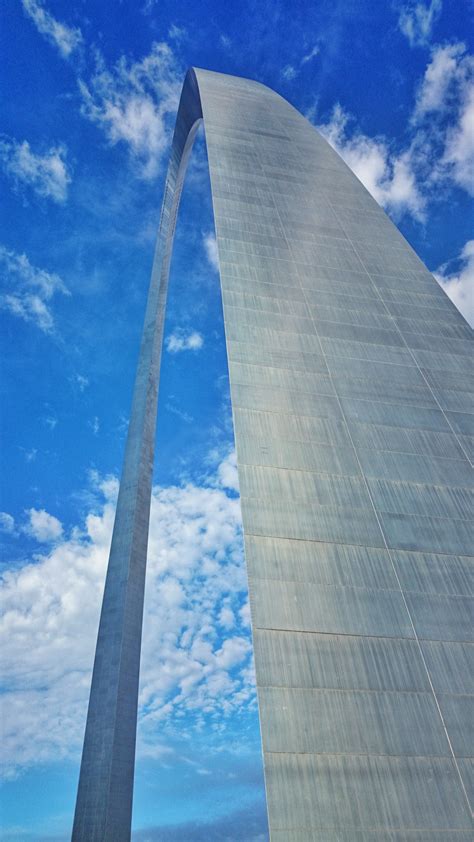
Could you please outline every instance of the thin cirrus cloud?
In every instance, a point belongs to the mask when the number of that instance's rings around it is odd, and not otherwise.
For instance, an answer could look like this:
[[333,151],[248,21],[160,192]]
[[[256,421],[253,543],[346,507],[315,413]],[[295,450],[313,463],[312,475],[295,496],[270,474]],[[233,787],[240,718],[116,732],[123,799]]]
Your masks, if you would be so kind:
[[67,160],[67,148],[62,144],[52,146],[43,154],[33,151],[28,141],[19,142],[13,138],[2,136],[0,140],[0,165],[18,190],[28,188],[41,197],[50,199],[58,204],[62,204],[67,200],[68,187],[71,181],[71,175]]
[[145,179],[156,177],[164,153],[168,146],[172,115],[176,112],[179,100],[182,73],[171,47],[165,43],[154,43],[149,54],[139,61],[130,63],[123,55],[112,69],[107,68],[102,56],[97,53],[97,63],[95,72],[88,81],[78,80],[82,102],[81,111],[84,116],[101,128],[110,144],[124,143],[128,148],[138,176]]
[[54,296],[58,293],[65,295],[70,294],[59,275],[33,266],[25,254],[18,254],[0,245],[0,266],[2,270],[4,288],[0,293],[0,307],[15,316],[23,320],[34,324],[45,333],[52,333],[54,329],[54,318],[51,303]]
[[411,47],[420,46],[426,46],[429,42],[431,38],[433,28],[441,13],[442,8],[442,4],[441,0],[432,0],[428,3],[415,0],[411,0],[411,2],[405,3],[401,7],[399,16],[398,25],[400,30],[407,39]]
[[204,346],[204,338],[199,332],[193,331],[186,333],[185,331],[175,330],[172,334],[168,335],[165,341],[166,348],[169,353],[174,354],[186,351],[198,351]]
[[301,68],[309,62],[320,53],[320,49],[319,45],[315,45],[312,49],[301,58],[298,68],[291,64],[288,64],[284,66],[281,72],[281,76],[287,81],[292,81],[299,75]]
[[39,33],[45,37],[47,41],[57,48],[61,56],[67,60],[81,45],[83,41],[81,31],[77,28],[70,27],[54,18],[48,10],[44,8],[43,4],[37,0],[22,0],[23,8],[26,14],[35,25]]
[[[206,485],[187,484],[154,489],[152,499],[140,695],[139,732],[139,756],[171,756],[173,752],[171,734],[185,722],[188,733],[201,728],[204,719],[218,715],[224,720],[256,708],[239,503],[216,476]],[[40,763],[78,755],[83,733],[97,625],[113,522],[118,482],[110,476],[102,481],[96,475],[92,479],[97,502],[82,523],[65,536],[59,521],[43,510],[30,509],[28,527],[38,542],[54,544],[25,566],[7,571],[3,584],[3,632],[5,641],[4,671],[9,689],[4,700],[4,764],[10,777]],[[246,739],[242,736],[239,752]]]

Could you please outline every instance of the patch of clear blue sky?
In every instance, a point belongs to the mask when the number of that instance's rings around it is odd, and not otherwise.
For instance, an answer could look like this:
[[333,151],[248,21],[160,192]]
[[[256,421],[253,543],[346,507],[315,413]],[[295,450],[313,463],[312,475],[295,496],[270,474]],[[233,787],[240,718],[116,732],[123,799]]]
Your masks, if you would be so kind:
[[[22,524],[27,508],[47,509],[69,529],[77,525],[92,507],[88,484],[89,471],[119,475],[167,158],[166,152],[154,180],[139,179],[125,142],[110,145],[100,127],[83,116],[77,78],[89,81],[94,71],[93,48],[99,48],[109,69],[123,56],[134,62],[149,54],[153,41],[168,41],[178,73],[192,65],[258,79],[281,93],[303,112],[317,104],[318,121],[326,121],[336,101],[356,117],[359,129],[367,135],[389,137],[395,151],[404,149],[416,90],[426,68],[432,46],[466,39],[470,26],[469,6],[460,0],[446,0],[426,46],[412,48],[397,26],[400,2],[330,0],[229,2],[110,1],[71,3],[48,0],[46,7],[56,19],[82,30],[83,48],[66,62],[24,14],[21,3],[9,0],[3,10],[0,74],[3,92],[2,132],[43,153],[53,145],[66,144],[71,175],[67,201],[59,205],[1,176],[1,241],[9,251],[26,254],[32,265],[60,275],[72,295],[52,299],[57,331],[49,335],[8,312],[2,313],[2,341],[8,361],[3,372],[3,481],[1,508]],[[207,259],[202,238],[213,226],[203,140],[184,193],[171,276],[167,330],[199,331],[205,342],[199,353],[163,354],[155,481],[164,487],[187,478],[197,483],[209,469],[207,454],[212,447],[225,451],[232,441],[218,276]],[[225,721],[226,736],[231,746],[241,745],[241,752],[205,749],[214,745],[215,722],[194,738],[191,756],[205,760],[211,774],[197,775],[187,761],[145,760],[138,762],[134,820],[136,839],[265,839],[266,828],[256,709]],[[5,785],[4,840],[66,839],[73,809],[79,758],[38,764]],[[405,213],[398,222],[402,231],[431,269],[457,255],[470,235],[467,195],[453,186],[440,201],[430,203],[424,226]],[[3,536],[8,567],[22,566],[39,550],[34,540],[22,533]],[[296,69],[293,79],[281,75],[287,65]],[[171,25],[185,30],[169,38]],[[302,63],[317,45],[319,53]]]

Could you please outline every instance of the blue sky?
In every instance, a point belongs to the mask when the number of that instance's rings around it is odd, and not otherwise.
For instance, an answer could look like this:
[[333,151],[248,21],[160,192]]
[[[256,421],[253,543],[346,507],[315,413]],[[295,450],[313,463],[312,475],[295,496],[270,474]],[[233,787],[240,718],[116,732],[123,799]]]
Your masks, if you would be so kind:
[[[3,840],[62,840],[69,839],[101,595],[170,138],[182,80],[189,65],[255,78],[278,91],[319,127],[388,212],[469,321],[473,320],[474,241],[472,237],[473,63],[467,39],[473,23],[465,0],[360,0],[204,2],[6,0],[1,37],[3,108],[0,142],[1,235],[0,240],[0,313],[6,362],[3,369],[3,477],[0,524],[4,565]],[[184,191],[172,268],[160,397],[143,648],[134,819],[135,841],[220,839],[265,842],[267,832],[231,415],[205,143],[198,138]]]

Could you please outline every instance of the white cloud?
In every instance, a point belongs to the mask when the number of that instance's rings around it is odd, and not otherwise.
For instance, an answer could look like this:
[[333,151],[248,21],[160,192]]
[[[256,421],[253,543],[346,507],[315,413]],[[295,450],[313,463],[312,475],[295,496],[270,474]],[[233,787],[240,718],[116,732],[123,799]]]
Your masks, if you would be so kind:
[[73,383],[77,386],[80,392],[84,392],[84,390],[88,387],[89,383],[89,379],[86,377],[78,373],[76,373],[71,379]]
[[4,512],[0,512],[0,531],[9,534],[13,534],[15,531],[15,522],[13,517],[8,513]]
[[20,450],[24,453],[25,460],[28,464],[36,460],[37,452],[38,452],[36,448],[26,449],[20,446]]
[[218,622],[224,629],[229,630],[235,626],[236,622],[234,613],[232,609],[228,603],[225,603],[221,609],[218,616]]
[[173,23],[170,27],[168,31],[168,36],[170,40],[173,40],[178,42],[181,41],[187,37],[187,31],[185,27],[180,27]]
[[220,485],[225,488],[238,492],[239,490],[239,486],[237,466],[237,458],[235,450],[232,450],[221,462],[218,467],[217,474]]
[[35,323],[43,332],[50,333],[54,327],[54,320],[50,305],[50,301],[56,293],[69,294],[61,278],[56,274],[34,267],[29,261],[26,255],[20,255],[8,250],[0,244],[0,265],[2,285],[5,289],[0,295],[0,306],[26,321]]
[[60,538],[63,532],[63,528],[61,523],[55,516],[51,515],[43,509],[38,510],[31,507],[28,512],[29,522],[23,527],[23,531],[31,537],[42,543],[49,543],[55,541]]
[[401,7],[399,18],[399,27],[401,31],[407,38],[411,46],[426,46],[429,42],[433,28],[441,12],[442,4],[441,0],[432,0],[428,3],[412,0]]
[[211,266],[217,271],[219,271],[219,265],[218,250],[216,238],[214,232],[209,232],[204,234],[203,241],[206,254],[208,260]]
[[319,54],[320,50],[319,46],[317,45],[312,48],[312,49],[308,54],[304,55],[301,61],[301,65],[303,65],[309,62],[310,61]]
[[181,330],[175,330],[172,334],[168,335],[165,341],[167,351],[172,354],[190,350],[193,351],[199,351],[203,346],[204,340],[200,332],[194,331],[187,333]]
[[61,204],[65,202],[67,197],[68,186],[71,181],[71,175],[66,161],[67,151],[64,145],[51,146],[45,154],[38,154],[33,152],[28,141],[19,142],[14,139],[3,136],[0,140],[0,163],[6,174],[10,177],[17,188],[26,186],[30,188],[39,196],[48,198],[57,203]]
[[457,125],[450,127],[447,132],[445,149],[442,163],[448,166],[452,178],[456,184],[474,196],[474,86],[470,86],[461,108]]
[[281,72],[281,76],[287,81],[293,81],[299,74],[303,66],[309,62],[320,53],[320,47],[316,44],[308,53],[304,55],[299,62],[298,67],[290,64],[284,66]]
[[98,417],[94,416],[92,420],[88,421],[88,425],[92,431],[94,435],[98,435],[98,434],[100,430],[100,422]]
[[418,186],[410,149],[400,154],[394,154],[386,140],[382,138],[371,138],[357,130],[348,137],[347,128],[352,119],[338,103],[334,108],[329,122],[318,127],[333,147],[342,157],[375,199],[383,206],[397,215],[408,212],[418,219],[423,219],[426,202]]
[[298,74],[298,72],[293,65],[289,65],[284,66],[281,72],[281,75],[285,80],[290,81],[294,80]]
[[[226,716],[255,704],[248,629],[239,614],[247,593],[241,541],[240,503],[215,485],[154,488],[152,500],[141,675],[139,725],[139,753],[157,756],[171,749],[164,742],[164,735],[186,717],[188,733],[202,725],[202,716],[216,718],[222,728]],[[13,568],[3,576],[3,673],[8,691],[3,698],[4,758],[8,768],[19,771],[30,765],[69,756],[78,757],[83,732],[102,591],[113,522],[117,483],[109,478],[101,484],[95,476],[96,487],[106,498],[88,514],[84,526],[73,529],[69,537],[60,534],[60,523],[46,513],[34,511],[36,534],[56,533],[54,548],[19,569]],[[230,622],[222,607],[232,609],[236,621],[226,640],[219,634],[219,617]]]
[[333,109],[329,121],[318,127],[340,154],[377,201],[396,217],[408,212],[417,220],[424,221],[428,204],[439,199],[441,188],[459,187],[474,195],[474,87],[473,83],[474,59],[468,55],[464,44],[459,43],[433,49],[423,77],[418,87],[413,112],[407,126],[407,141],[397,149],[384,137],[369,137],[358,129],[353,118],[338,103]]
[[435,47],[418,90],[412,122],[425,137],[424,145],[432,159],[436,158],[430,177],[433,184],[450,181],[474,196],[474,58],[468,54],[464,43],[456,43],[441,47]]
[[156,176],[163,154],[168,147],[170,130],[169,119],[177,110],[182,79],[174,54],[167,43],[154,43],[150,54],[140,61],[131,64],[123,55],[112,71],[107,69],[102,57],[98,54],[96,73],[87,85],[83,80],[79,84],[82,100],[82,114],[101,127],[111,144],[122,142],[127,144],[139,176],[149,179]]
[[73,52],[79,48],[82,43],[82,34],[78,28],[72,28],[63,23],[56,20],[44,7],[42,3],[37,0],[22,0],[23,7],[26,14],[33,22],[40,33],[51,43],[56,46],[63,58],[68,58]]
[[189,424],[193,422],[194,418],[187,412],[182,410],[169,401],[165,405],[165,409],[180,418],[184,422]]
[[465,53],[465,44],[456,43],[442,47],[436,47],[432,52],[431,60],[428,65],[418,90],[414,118],[418,119],[429,112],[443,110],[449,105],[448,95],[451,99],[453,84],[457,82],[462,84],[464,80],[466,63],[464,59]]
[[434,274],[439,283],[470,325],[474,328],[474,240],[469,240],[464,246],[459,256],[455,262],[458,264],[456,271],[449,271],[449,267],[454,261],[442,265]]

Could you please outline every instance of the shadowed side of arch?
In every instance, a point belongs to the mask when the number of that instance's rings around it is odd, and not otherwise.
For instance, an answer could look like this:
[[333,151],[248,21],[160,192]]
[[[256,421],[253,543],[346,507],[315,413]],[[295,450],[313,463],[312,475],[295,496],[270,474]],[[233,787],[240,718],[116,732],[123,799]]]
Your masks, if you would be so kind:
[[[468,728],[462,665],[469,624],[464,579],[470,545],[467,487],[471,483],[464,431],[468,408],[469,328],[404,239],[341,159],[298,112],[274,92],[256,82],[193,69],[186,76],[176,124],[151,283],[98,638],[73,837],[76,842],[130,839],[140,642],[160,358],[169,266],[176,215],[187,159],[199,121],[204,120],[217,237],[255,651],[270,830],[278,842],[387,839],[395,827],[404,841],[417,829],[438,842],[450,831],[467,840],[469,824],[463,732]],[[446,684],[441,661],[449,665],[450,683]]]

